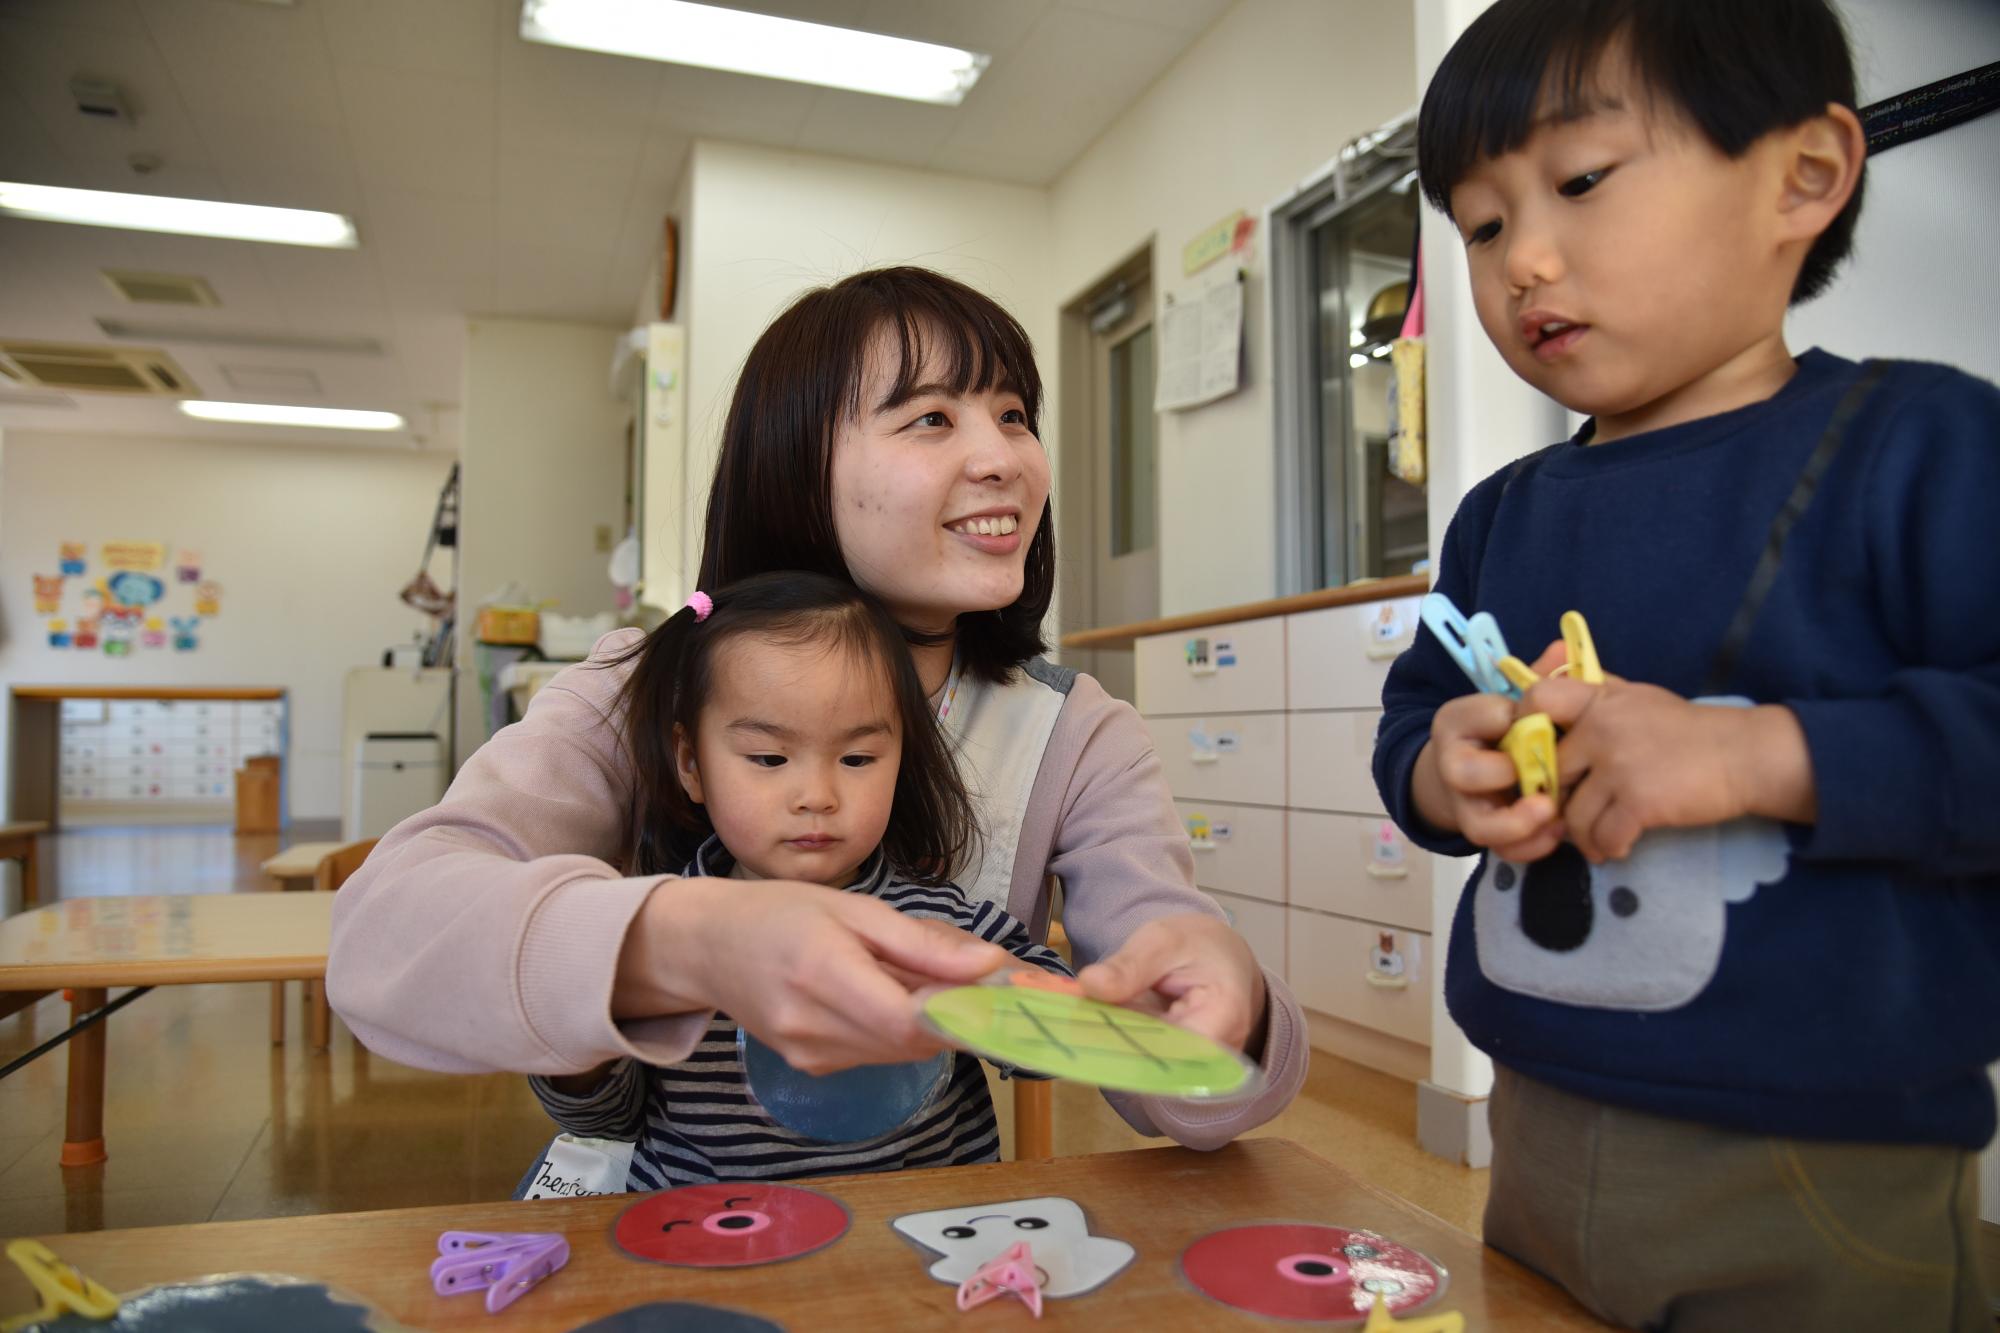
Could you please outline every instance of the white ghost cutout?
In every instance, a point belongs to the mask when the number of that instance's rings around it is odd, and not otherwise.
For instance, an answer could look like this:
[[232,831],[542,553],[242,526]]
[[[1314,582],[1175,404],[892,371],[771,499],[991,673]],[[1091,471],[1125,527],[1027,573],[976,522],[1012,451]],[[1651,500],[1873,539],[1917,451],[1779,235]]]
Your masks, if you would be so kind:
[[[1745,818],[1706,828],[1648,830],[1625,859],[1592,866],[1568,843],[1538,863],[1522,864],[1490,859],[1474,886],[1473,915],[1480,969],[1491,982],[1509,991],[1581,1007],[1653,1012],[1675,1009],[1693,1001],[1714,978],[1723,952],[1729,904],[1748,902],[1760,885],[1776,884],[1788,871],[1789,845],[1781,826],[1767,819]],[[1747,707],[1747,699],[1699,699],[1696,703]]]
[[1135,1257],[1134,1247],[1124,1241],[1091,1235],[1082,1207],[1067,1197],[1040,1198],[961,1206],[897,1217],[891,1224],[898,1233],[941,1256],[928,1270],[932,1277],[954,1286],[962,1283],[1018,1241],[1027,1241],[1043,1277],[1042,1294],[1050,1299],[1078,1295],[1099,1287],[1123,1270]]

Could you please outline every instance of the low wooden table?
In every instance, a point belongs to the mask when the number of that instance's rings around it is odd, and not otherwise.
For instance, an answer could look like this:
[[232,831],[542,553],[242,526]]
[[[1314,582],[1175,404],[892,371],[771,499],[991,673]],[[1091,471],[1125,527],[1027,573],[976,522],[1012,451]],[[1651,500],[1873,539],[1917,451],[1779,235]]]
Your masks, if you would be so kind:
[[[633,1197],[474,1204],[367,1213],[151,1228],[42,1237],[52,1250],[116,1292],[219,1272],[277,1272],[318,1280],[360,1296],[411,1327],[436,1330],[566,1330],[631,1306],[656,1301],[702,1302],[760,1314],[793,1330],[938,1328],[956,1330],[1049,1328],[1179,1330],[1277,1326],[1208,1300],[1180,1277],[1176,1260],[1189,1243],[1209,1231],[1256,1220],[1300,1220],[1374,1230],[1428,1254],[1449,1272],[1449,1284],[1434,1309],[1461,1311],[1471,1333],[1550,1332],[1605,1328],[1553,1285],[1434,1216],[1371,1186],[1288,1140],[1257,1138],[1208,1154],[1172,1148],[798,1182],[839,1198],[851,1212],[851,1228],[837,1244],[801,1259],[748,1269],[700,1270],[659,1266],[626,1258],[610,1241],[610,1226]],[[1047,1302],[1039,1325],[1010,1297],[961,1316],[954,1308],[954,1288],[927,1276],[930,1259],[892,1230],[890,1220],[908,1212],[1042,1196],[1065,1195],[1083,1205],[1094,1233],[1128,1240],[1139,1252],[1131,1266],[1095,1293]],[[449,1229],[562,1232],[573,1246],[569,1265],[496,1316],[486,1314],[481,1295],[436,1296],[428,1275],[439,1232]],[[10,1267],[0,1274],[0,1316],[33,1306],[26,1284]]]
[[[72,1021],[105,1005],[108,987],[324,978],[330,941],[333,894],[275,893],[96,897],[65,900],[0,921],[0,992],[72,989]],[[85,1165],[106,1160],[102,1108],[108,1019],[97,1023],[70,1039],[66,1134],[61,1156],[62,1165]]]
[[20,862],[22,875],[22,907],[24,911],[35,908],[39,904],[38,840],[51,826],[40,820],[0,824],[0,859]]

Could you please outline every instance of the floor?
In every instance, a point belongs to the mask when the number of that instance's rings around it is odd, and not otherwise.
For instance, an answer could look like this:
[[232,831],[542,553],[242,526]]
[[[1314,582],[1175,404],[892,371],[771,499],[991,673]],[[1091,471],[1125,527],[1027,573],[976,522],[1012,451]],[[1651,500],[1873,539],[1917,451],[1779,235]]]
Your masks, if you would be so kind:
[[[412,1070],[368,1054],[337,1021],[331,1050],[314,1054],[305,1043],[296,984],[291,989],[288,1041],[275,1048],[268,1037],[268,990],[262,985],[163,987],[137,1001],[110,1020],[106,1122],[110,1161],[96,1167],[60,1169],[65,1061],[59,1051],[0,1081],[0,1236],[373,1209],[506,1198],[551,1131],[520,1077],[443,1075]],[[1488,1176],[1425,1154],[1415,1145],[1415,1089],[1408,1082],[1317,1053],[1305,1089],[1288,1111],[1255,1133],[1292,1138],[1364,1179],[1477,1234]],[[249,892],[261,886],[257,863],[293,842],[325,839],[324,828],[237,839],[228,829],[142,829],[67,831],[43,840],[44,899],[118,894],[137,884],[152,892]],[[1056,1152],[1066,1155],[1157,1145],[1133,1132],[1089,1089],[1059,1084],[1055,1091]],[[0,1064],[61,1030],[68,1009],[54,996],[0,1023]],[[2000,1227],[1981,1224],[1991,1290],[2000,1293]],[[1004,1139],[1011,1139],[1011,1097],[996,1087]]]

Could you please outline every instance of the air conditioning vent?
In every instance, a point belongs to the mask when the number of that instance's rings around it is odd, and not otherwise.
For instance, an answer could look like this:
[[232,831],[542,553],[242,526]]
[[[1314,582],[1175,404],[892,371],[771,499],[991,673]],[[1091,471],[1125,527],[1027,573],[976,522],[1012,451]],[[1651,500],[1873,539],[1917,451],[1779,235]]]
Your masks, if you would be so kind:
[[180,397],[195,392],[191,379],[162,351],[155,349],[109,347],[29,342],[0,342],[0,370],[21,384],[48,389]]
[[121,270],[102,270],[102,276],[121,297],[130,302],[202,307],[217,307],[222,303],[204,279],[196,276]]

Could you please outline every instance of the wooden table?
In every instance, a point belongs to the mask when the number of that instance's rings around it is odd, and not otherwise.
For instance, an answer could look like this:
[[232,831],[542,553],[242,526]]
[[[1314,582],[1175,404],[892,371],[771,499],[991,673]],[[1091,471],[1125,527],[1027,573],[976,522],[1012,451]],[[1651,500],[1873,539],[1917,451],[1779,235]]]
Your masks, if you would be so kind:
[[49,830],[49,825],[42,820],[0,824],[0,860],[15,860],[21,865],[22,907],[24,911],[36,907],[39,901],[38,838]]
[[[673,1300],[701,1302],[762,1314],[793,1330],[938,1328],[967,1331],[1042,1328],[1181,1330],[1276,1326],[1212,1302],[1183,1282],[1176,1261],[1191,1240],[1225,1226],[1259,1220],[1303,1220],[1378,1231],[1429,1255],[1447,1270],[1450,1282],[1435,1309],[1461,1311],[1470,1333],[1547,1332],[1605,1328],[1549,1283],[1441,1220],[1354,1177],[1290,1141],[1258,1138],[1208,1154],[1172,1148],[798,1182],[838,1197],[853,1214],[849,1233],[833,1246],[795,1261],[736,1271],[671,1268],[628,1259],[609,1242],[609,1227],[632,1197],[483,1204],[87,1233],[42,1238],[52,1250],[116,1292],[218,1272],[268,1271],[319,1280],[372,1301],[387,1314],[415,1328],[516,1333],[567,1329],[639,1303]],[[930,1259],[891,1230],[890,1219],[909,1212],[1041,1196],[1064,1195],[1083,1204],[1094,1233],[1125,1239],[1139,1251],[1131,1266],[1095,1293],[1047,1302],[1040,1323],[1008,1298],[961,1316],[954,1308],[954,1288],[927,1276]],[[449,1229],[563,1232],[573,1247],[569,1265],[495,1317],[486,1313],[480,1295],[437,1297],[427,1275],[439,1232]],[[25,1283],[10,1269],[0,1273],[0,1315],[33,1307]]]
[[[73,1019],[103,1006],[109,987],[324,978],[330,940],[333,894],[166,895],[72,899],[0,920],[0,992],[70,989]],[[107,1022],[102,1020],[70,1039],[66,1135],[60,1158],[64,1166],[104,1161],[103,1104]]]

